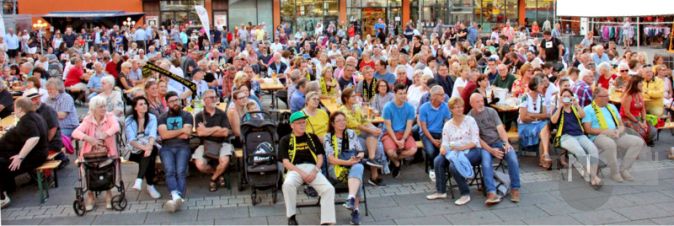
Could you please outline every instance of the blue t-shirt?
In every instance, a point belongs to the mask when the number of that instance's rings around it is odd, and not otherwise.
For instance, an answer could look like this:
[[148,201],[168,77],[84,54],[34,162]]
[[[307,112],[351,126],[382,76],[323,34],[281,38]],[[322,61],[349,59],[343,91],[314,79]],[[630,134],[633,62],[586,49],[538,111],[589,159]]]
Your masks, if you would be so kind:
[[414,121],[415,117],[414,107],[410,104],[406,102],[399,108],[395,103],[395,101],[391,101],[384,106],[384,110],[383,115],[384,120],[391,120],[391,126],[394,132],[402,132],[405,130],[407,121]]
[[305,103],[305,98],[303,93],[298,90],[298,91],[293,92],[293,93],[290,100],[290,108],[291,112],[294,112],[299,111],[304,107]]
[[442,133],[443,126],[445,121],[451,119],[451,113],[448,107],[446,102],[442,102],[438,109],[434,109],[431,102],[425,102],[419,109],[419,120],[426,123],[427,129],[432,133]]
[[396,79],[395,75],[394,75],[391,73],[387,72],[384,74],[380,74],[377,72],[374,73],[374,78],[376,78],[378,80],[384,80],[390,85],[394,84],[394,83]]
[[583,131],[582,131],[577,119],[576,118],[573,112],[566,112],[562,111],[564,119],[564,123],[563,127],[562,134],[574,136],[578,136],[583,135]]
[[[610,113],[608,107],[614,112],[617,119],[620,120],[619,112],[613,104],[609,104],[605,107],[600,109],[601,113],[605,119],[604,119],[607,125],[607,129],[616,129],[617,127]],[[591,128],[600,128],[599,122],[596,115],[592,105],[589,105],[584,107],[585,116],[582,120],[583,123],[591,123]],[[589,138],[594,140],[596,136],[594,135],[590,135]]]

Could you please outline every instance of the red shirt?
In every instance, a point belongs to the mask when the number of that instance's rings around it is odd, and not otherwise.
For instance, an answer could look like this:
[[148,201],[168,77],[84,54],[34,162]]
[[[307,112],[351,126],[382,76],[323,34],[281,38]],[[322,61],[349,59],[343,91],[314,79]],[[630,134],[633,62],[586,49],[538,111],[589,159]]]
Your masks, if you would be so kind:
[[105,68],[106,72],[107,72],[112,75],[116,78],[118,77],[117,64],[111,61],[107,63]]
[[605,76],[601,75],[600,74],[598,82],[602,88],[609,90],[609,82],[617,77],[618,76],[614,74],[610,76],[608,77],[610,78],[605,78]]
[[375,64],[374,61],[370,60],[369,62],[361,61],[359,65],[360,70],[362,70],[365,66],[369,66],[373,69],[375,68]]
[[64,82],[65,87],[69,87],[78,83],[81,81],[81,78],[84,73],[82,67],[78,66],[73,66],[69,71]]
[[470,103],[469,99],[473,92],[477,89],[477,85],[476,82],[472,81],[469,81],[464,87],[461,93],[460,94],[461,97],[464,101],[464,114],[466,114],[471,110]]

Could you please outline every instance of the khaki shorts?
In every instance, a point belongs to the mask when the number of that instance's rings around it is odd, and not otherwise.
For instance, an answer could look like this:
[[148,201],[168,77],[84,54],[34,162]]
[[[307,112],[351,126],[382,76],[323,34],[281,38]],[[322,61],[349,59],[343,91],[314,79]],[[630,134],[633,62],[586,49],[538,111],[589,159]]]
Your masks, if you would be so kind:
[[[233,152],[234,148],[230,143],[222,143],[222,146],[219,153],[219,157],[222,158],[226,156],[231,156]],[[195,151],[192,155],[192,159],[203,161],[207,161],[204,156],[204,145],[201,145],[197,147]]]

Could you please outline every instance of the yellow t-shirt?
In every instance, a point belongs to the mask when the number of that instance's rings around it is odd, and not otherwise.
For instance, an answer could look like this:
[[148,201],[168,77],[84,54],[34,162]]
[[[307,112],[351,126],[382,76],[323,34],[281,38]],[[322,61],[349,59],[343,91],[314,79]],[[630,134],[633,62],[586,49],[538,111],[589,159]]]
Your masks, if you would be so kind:
[[362,125],[367,123],[367,121],[361,112],[354,108],[354,111],[349,111],[345,106],[341,106],[338,111],[339,111],[343,112],[346,116],[347,126],[348,129],[354,130],[359,136],[361,132],[358,127]]
[[258,29],[256,32],[256,37],[257,41],[262,41],[264,39],[265,31],[262,29]]
[[[306,132],[315,134],[319,137],[322,137],[327,133],[328,129],[329,116],[328,115],[325,111],[321,109],[317,109],[315,115],[310,117],[307,113],[308,118],[307,119]],[[306,113],[305,109],[301,110]]]

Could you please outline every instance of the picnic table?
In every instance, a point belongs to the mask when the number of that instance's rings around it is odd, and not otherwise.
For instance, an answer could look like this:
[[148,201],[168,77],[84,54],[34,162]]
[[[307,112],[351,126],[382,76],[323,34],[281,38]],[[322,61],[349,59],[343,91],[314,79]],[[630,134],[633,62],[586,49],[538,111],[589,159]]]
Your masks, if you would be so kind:
[[18,122],[19,118],[16,117],[12,115],[10,115],[0,120],[0,137],[4,136],[5,133],[7,129],[8,129],[15,126]]
[[278,105],[278,101],[276,99],[276,91],[282,90],[286,88],[285,87],[284,84],[279,81],[278,78],[265,78],[261,79],[257,79],[260,85],[260,89],[263,91],[268,91],[271,95],[271,107],[272,109],[276,109]]
[[[320,100],[322,106],[326,109],[329,114],[337,111],[342,105],[342,104],[336,102],[336,99],[333,97],[322,96]],[[380,116],[375,116],[369,106],[364,106],[364,110],[368,111],[366,115],[368,120],[372,123],[375,124],[379,124],[384,122],[384,119]]]

